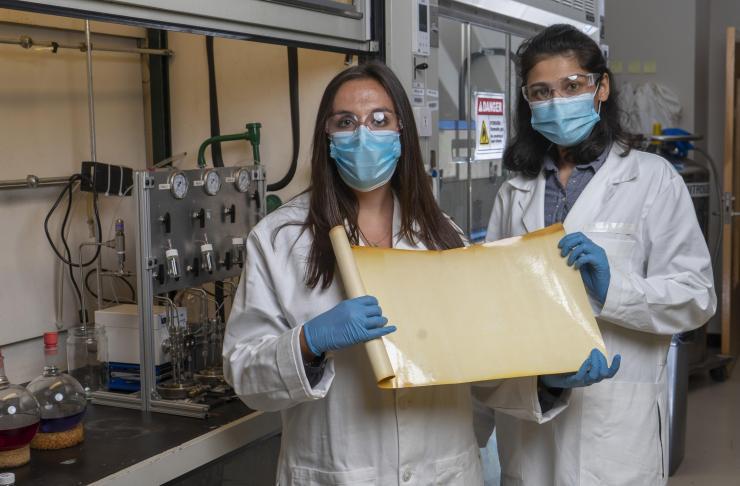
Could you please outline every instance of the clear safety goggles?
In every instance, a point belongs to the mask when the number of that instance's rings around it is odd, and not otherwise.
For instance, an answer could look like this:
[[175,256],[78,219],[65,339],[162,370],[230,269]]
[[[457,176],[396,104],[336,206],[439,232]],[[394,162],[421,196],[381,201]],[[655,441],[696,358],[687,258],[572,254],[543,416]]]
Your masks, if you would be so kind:
[[522,86],[522,93],[525,99],[531,103],[552,100],[556,95],[566,98],[577,96],[592,91],[601,77],[601,74],[591,73],[587,74],[573,74],[551,83],[543,82],[534,83],[530,85]]
[[329,135],[340,132],[353,132],[363,125],[372,131],[399,131],[402,127],[402,123],[395,113],[383,110],[379,110],[370,113],[361,118],[352,113],[345,112],[332,115],[327,121],[325,129]]

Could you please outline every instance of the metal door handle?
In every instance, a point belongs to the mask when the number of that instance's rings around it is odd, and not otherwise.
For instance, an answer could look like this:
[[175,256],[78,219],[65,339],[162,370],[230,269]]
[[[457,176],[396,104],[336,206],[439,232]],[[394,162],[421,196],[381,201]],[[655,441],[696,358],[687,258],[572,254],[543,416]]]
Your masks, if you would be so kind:
[[734,211],[734,207],[735,196],[730,193],[726,192],[722,194],[723,215],[724,213],[723,222],[725,224],[731,224],[733,216],[734,217],[740,216],[740,212]]

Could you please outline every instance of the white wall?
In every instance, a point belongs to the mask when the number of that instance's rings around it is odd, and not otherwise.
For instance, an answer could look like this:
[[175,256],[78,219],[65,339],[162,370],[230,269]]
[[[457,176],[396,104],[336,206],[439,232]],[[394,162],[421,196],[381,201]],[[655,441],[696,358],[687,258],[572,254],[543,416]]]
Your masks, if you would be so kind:
[[652,80],[667,85],[677,92],[685,108],[684,128],[706,136],[704,144],[716,163],[721,165],[723,153],[725,104],[724,105],[725,33],[727,26],[740,27],[740,3],[736,0],[607,0],[606,32],[612,61],[621,61],[626,71],[629,61],[655,60],[657,64],[657,74],[616,74],[618,81],[642,82]]
[[[612,68],[615,62],[623,64],[623,71],[615,74],[618,85],[628,81],[635,85],[649,81],[663,84],[677,93],[683,107],[683,115],[681,119],[681,127],[692,132],[695,126],[695,83],[696,49],[695,45],[696,31],[695,13],[697,0],[606,0],[606,42],[609,46]],[[636,61],[641,63],[655,61],[657,68],[656,74],[631,74],[627,72],[629,64]]]
[[710,46],[710,1],[696,1],[696,7],[695,66],[695,73],[694,77],[695,81],[694,103],[695,109],[695,124],[694,131],[699,134],[705,135],[705,140],[700,144],[703,149],[709,146],[708,119],[709,104],[705,101],[709,87],[710,67],[709,44]]
[[[0,144],[2,148],[3,179],[23,179],[30,173],[41,177],[67,176],[79,171],[81,161],[90,159],[85,54],[74,50],[60,50],[57,54],[2,44],[0,51]],[[3,280],[0,295],[0,340],[5,355],[9,379],[18,382],[25,381],[40,373],[43,356],[40,334],[56,329],[54,295],[59,267],[44,236],[42,222],[61,188],[45,189],[0,191],[0,221],[4,222],[0,242],[0,274]],[[145,167],[145,139],[141,65],[139,56],[114,53],[95,53],[93,57],[96,102],[98,160],[140,168]],[[84,39],[82,21],[14,13],[3,9],[0,14],[5,22],[31,22],[44,27],[6,23],[0,24],[0,37],[17,37],[23,34],[38,40],[51,40],[67,43],[81,43]],[[85,197],[77,195],[78,205],[70,238],[72,248],[89,238],[85,222]],[[69,284],[65,282],[63,326],[69,328],[75,321],[75,304]],[[136,46],[134,38],[95,35],[94,42],[111,46]],[[106,234],[113,210],[103,210],[103,227]],[[143,34],[143,30],[126,28],[117,32],[127,35]],[[102,199],[101,206],[112,209],[118,202]],[[55,234],[60,218],[54,218],[51,227]],[[100,24],[94,24],[93,32],[100,28]]]

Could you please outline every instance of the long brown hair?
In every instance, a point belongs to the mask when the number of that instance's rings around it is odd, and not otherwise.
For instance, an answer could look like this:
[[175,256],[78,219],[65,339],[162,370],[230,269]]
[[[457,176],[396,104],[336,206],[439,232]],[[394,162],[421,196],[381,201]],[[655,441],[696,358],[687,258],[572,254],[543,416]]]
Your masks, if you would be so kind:
[[348,222],[350,240],[354,245],[359,243],[358,217],[358,203],[354,192],[341,179],[335,164],[329,156],[329,141],[325,129],[328,118],[332,115],[333,102],[337,92],[344,83],[354,80],[372,79],[381,84],[393,102],[395,111],[402,123],[402,128],[400,133],[402,150],[391,184],[400,204],[401,224],[400,235],[414,244],[420,240],[428,249],[449,249],[463,246],[462,238],[435,202],[423,163],[412,108],[400,82],[393,72],[384,64],[373,61],[348,68],[333,78],[328,85],[322,97],[318,110],[312,144],[310,196],[309,214],[301,227],[313,233],[313,241],[309,254],[305,282],[308,287],[313,288],[320,284],[325,289],[331,285],[335,272],[335,259],[329,236],[329,229]]

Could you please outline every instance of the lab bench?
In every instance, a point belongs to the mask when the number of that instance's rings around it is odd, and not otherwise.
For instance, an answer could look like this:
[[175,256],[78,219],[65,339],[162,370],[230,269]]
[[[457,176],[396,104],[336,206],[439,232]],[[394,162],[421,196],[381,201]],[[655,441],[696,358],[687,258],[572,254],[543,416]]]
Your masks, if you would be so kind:
[[238,484],[224,475],[224,463],[229,458],[239,469],[237,474],[241,484],[274,484],[281,425],[279,414],[256,412],[249,409],[241,402],[235,400],[213,409],[206,420],[98,405],[89,405],[84,419],[85,439],[83,443],[75,447],[53,451],[32,450],[30,464],[10,470],[16,474],[16,484],[21,486],[30,485],[157,485],[167,483],[174,485],[218,484]]

